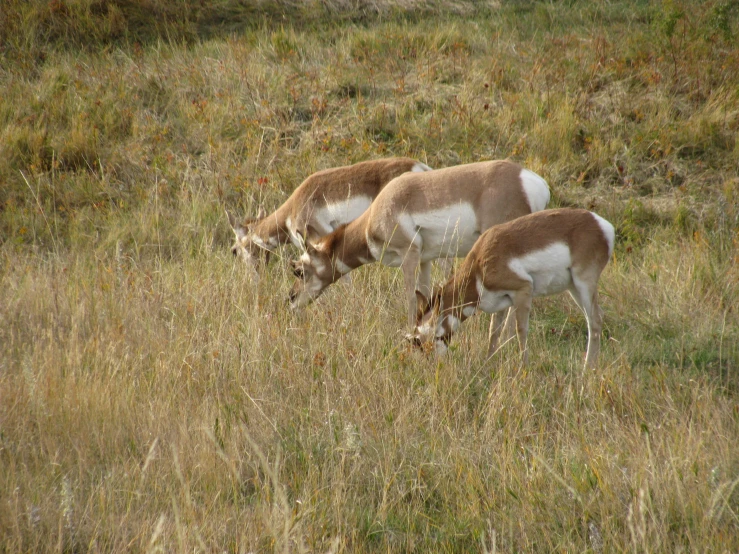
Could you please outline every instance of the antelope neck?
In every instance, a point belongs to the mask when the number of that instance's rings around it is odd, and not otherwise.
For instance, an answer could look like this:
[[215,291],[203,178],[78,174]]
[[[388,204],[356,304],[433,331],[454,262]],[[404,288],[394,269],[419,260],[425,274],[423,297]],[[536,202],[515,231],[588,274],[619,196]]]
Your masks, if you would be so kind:
[[279,210],[268,215],[257,222],[253,227],[252,234],[256,236],[267,246],[276,239],[277,245],[288,243],[290,238],[286,223],[286,219]]
[[333,234],[328,237],[326,246],[332,254],[332,258],[334,271],[343,275],[354,269],[366,264],[377,261],[371,253],[362,227],[353,223],[337,228]]
[[474,282],[474,276],[465,271],[463,266],[459,272],[450,279],[443,287],[441,293],[441,300],[443,308],[440,312],[440,317],[446,319],[446,317],[451,316],[457,319],[461,322],[470,317],[471,312],[468,308],[473,308],[472,313],[477,309],[479,299]]

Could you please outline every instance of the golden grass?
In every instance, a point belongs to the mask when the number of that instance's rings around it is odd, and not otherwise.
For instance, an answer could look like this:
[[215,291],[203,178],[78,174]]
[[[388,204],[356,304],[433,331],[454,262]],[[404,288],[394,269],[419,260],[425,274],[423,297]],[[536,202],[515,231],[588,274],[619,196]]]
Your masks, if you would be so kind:
[[[611,267],[603,281],[609,338],[599,371],[581,373],[584,322],[568,300],[549,300],[567,314],[559,329],[545,329],[542,320],[554,306],[538,306],[533,320],[532,368],[517,370],[515,348],[507,348],[489,365],[483,364],[484,326],[470,322],[450,359],[440,363],[407,351],[397,339],[403,314],[387,297],[379,271],[339,287],[364,291],[364,300],[333,292],[308,314],[291,316],[265,284],[261,301],[224,252],[212,252],[169,268],[116,267],[113,260],[30,263],[5,274],[3,286],[14,300],[5,304],[3,341],[12,366],[3,371],[3,488],[8,494],[2,517],[8,549],[65,548],[121,549],[258,548],[325,550],[336,540],[339,548],[477,548],[483,532],[495,532],[501,549],[559,549],[587,545],[591,526],[614,549],[672,550],[684,544],[697,551],[735,544],[733,521],[737,431],[734,377],[725,374],[736,360],[736,328],[728,332],[690,291],[690,279],[670,273],[681,266],[661,267],[678,298],[643,285],[650,267]],[[663,340],[657,325],[677,327],[674,343],[701,346],[706,333],[722,331],[723,357],[701,370],[669,353],[654,361],[644,359],[661,348],[646,343]],[[613,299],[621,298],[644,311],[634,316]],[[643,298],[629,298],[636,287]]]
[[[460,3],[441,15],[441,2],[396,18],[386,9],[365,26],[363,17],[272,25],[266,20],[237,34],[190,41],[91,42],[100,49],[36,43],[46,59],[6,56],[0,79],[0,422],[0,551],[161,551],[310,552],[438,551],[729,552],[739,550],[739,413],[737,409],[739,216],[735,134],[739,120],[734,43],[709,25],[719,3],[673,15],[617,2],[568,5],[530,3],[493,5],[482,15]],[[404,316],[399,272],[378,266],[363,268],[300,314],[287,310],[289,249],[271,265],[257,287],[231,258],[224,205],[243,215],[278,205],[305,176],[317,169],[390,154],[416,156],[433,166],[510,156],[548,178],[557,204],[592,208],[617,225],[619,245],[599,285],[606,323],[599,369],[583,373],[585,318],[567,296],[538,300],[531,315],[530,367],[519,369],[517,347],[509,344],[485,364],[486,315],[465,322],[445,361],[413,352],[401,341]]]

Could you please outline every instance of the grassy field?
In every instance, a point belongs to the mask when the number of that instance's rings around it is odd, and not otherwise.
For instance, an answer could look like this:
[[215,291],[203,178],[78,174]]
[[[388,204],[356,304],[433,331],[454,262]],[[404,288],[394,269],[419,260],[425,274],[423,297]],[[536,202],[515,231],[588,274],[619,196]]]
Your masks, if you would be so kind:
[[[0,552],[739,552],[739,118],[739,3],[732,1],[393,2],[185,1],[7,0],[0,14]],[[434,167],[508,157],[545,176],[553,192],[552,206],[585,206],[610,220],[618,230],[616,252],[600,283],[605,336],[598,370],[583,372],[586,321],[569,296],[536,300],[532,312],[529,367],[521,370],[512,344],[485,363],[487,316],[472,318],[455,337],[450,356],[440,361],[409,350],[402,340],[405,312],[400,271],[375,265],[360,269],[302,313],[287,310],[290,249],[272,263],[257,287],[230,256],[231,233],[223,207],[245,216],[278,206],[305,177],[316,170],[389,155],[410,155]]]

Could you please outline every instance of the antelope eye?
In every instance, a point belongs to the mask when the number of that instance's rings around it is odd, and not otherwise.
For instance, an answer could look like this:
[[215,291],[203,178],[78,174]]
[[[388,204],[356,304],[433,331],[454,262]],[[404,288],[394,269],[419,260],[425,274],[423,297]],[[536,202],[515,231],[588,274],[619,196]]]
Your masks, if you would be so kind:
[[232,254],[235,258],[238,254],[237,247],[233,247],[231,250],[232,252]]
[[304,272],[302,266],[297,266],[293,268],[293,275],[298,278],[303,278],[304,276]]

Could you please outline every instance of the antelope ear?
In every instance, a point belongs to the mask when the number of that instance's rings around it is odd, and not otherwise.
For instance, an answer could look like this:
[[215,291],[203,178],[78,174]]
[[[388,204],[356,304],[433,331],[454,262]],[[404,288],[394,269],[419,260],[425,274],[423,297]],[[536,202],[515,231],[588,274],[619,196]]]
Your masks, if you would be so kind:
[[437,289],[437,290],[433,292],[430,302],[430,309],[436,309],[439,313],[443,310],[441,289]]
[[423,316],[428,310],[430,306],[428,300],[423,293],[417,290],[415,292],[417,304],[417,321],[420,322]]
[[238,240],[242,240],[246,236],[248,231],[248,227],[246,227],[241,223],[239,223],[235,216],[230,212],[226,208],[225,210],[226,214],[228,218],[230,226],[231,226]]
[[227,208],[223,208],[227,216],[229,222],[232,229],[236,230],[238,224],[236,219],[231,212],[229,212]]

